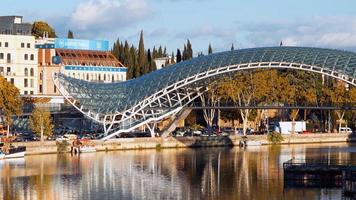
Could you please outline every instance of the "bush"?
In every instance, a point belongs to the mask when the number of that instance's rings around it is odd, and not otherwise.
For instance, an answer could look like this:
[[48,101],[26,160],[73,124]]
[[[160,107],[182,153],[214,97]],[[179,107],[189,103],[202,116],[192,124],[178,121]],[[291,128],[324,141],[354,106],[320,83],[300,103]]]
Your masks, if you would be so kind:
[[68,148],[70,147],[70,143],[66,140],[62,140],[64,141],[56,141],[57,148],[57,152],[60,153],[64,153],[68,152]]
[[282,142],[284,140],[282,135],[279,133],[275,131],[273,132],[268,134],[267,139],[268,137],[268,141],[272,142],[274,144]]

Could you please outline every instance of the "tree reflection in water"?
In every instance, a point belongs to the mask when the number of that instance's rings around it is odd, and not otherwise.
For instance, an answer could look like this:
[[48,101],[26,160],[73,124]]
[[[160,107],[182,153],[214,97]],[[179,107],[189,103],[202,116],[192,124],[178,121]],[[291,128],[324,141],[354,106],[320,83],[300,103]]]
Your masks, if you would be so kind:
[[355,157],[356,147],[338,144],[330,145],[302,145],[280,146],[265,146],[245,149],[235,148],[166,149],[159,151],[153,150],[104,152],[74,156],[68,154],[56,155],[43,155],[29,156],[22,160],[0,161],[1,176],[0,183],[0,194],[3,199],[135,199],[262,199],[341,199],[341,191],[337,189],[284,189],[282,164],[293,157],[301,159],[327,159],[331,162],[343,162]]

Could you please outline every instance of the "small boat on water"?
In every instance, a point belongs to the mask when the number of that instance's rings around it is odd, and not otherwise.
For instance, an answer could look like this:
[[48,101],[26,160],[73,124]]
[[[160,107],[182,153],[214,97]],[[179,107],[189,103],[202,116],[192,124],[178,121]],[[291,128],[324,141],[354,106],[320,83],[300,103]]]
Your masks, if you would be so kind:
[[5,159],[19,158],[23,158],[25,156],[26,148],[25,146],[21,146],[17,147],[11,146],[8,148],[4,148],[4,146],[3,146],[0,151],[0,160]]

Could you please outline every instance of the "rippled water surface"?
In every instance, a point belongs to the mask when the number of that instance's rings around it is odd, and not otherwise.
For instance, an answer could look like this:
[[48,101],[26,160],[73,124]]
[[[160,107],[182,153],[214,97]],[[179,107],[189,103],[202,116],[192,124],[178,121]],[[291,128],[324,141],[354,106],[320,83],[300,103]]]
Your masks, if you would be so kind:
[[356,160],[356,145],[339,144],[317,145],[267,146],[243,149],[237,148],[175,149],[130,151],[104,152],[83,154],[79,156],[63,155],[44,155],[28,156],[24,159],[0,161],[0,199],[98,199],[102,200],[109,199],[206,199],[262,199],[343,199],[341,189],[306,188],[285,188],[283,181],[283,163],[293,157],[301,159],[329,160],[333,162],[342,162]]

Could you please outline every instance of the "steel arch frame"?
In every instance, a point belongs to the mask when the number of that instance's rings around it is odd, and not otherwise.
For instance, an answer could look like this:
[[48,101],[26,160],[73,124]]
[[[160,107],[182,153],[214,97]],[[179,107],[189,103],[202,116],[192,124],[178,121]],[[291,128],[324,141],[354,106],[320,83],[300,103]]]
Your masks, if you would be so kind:
[[[238,71],[256,69],[269,69],[273,68],[280,69],[293,69],[313,72],[325,75],[345,82],[352,85],[356,86],[356,77],[351,77],[340,72],[316,66],[297,63],[285,62],[256,62],[254,63],[249,63],[224,66],[203,72],[197,74],[181,80],[162,89],[144,99],[134,106],[122,112],[118,112],[113,114],[108,114],[104,115],[87,110],[82,106],[76,100],[71,98],[71,96],[60,83],[57,76],[53,74],[53,80],[56,86],[68,102],[81,112],[91,119],[103,124],[106,137],[103,138],[104,140],[109,139],[123,132],[129,132],[141,126],[145,125],[149,127],[152,137],[154,136],[150,123],[154,124],[166,117],[176,114],[195,99],[199,97],[209,89],[206,87],[189,87],[195,82],[215,76]],[[148,109],[153,107],[168,108],[160,110],[154,109]],[[131,123],[133,119],[136,123]]]

